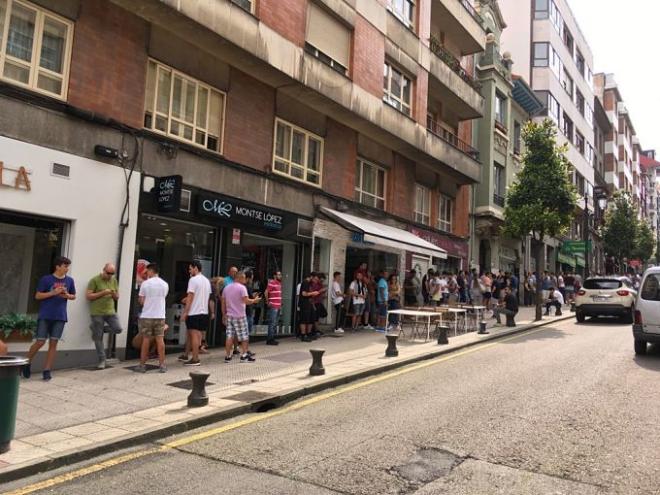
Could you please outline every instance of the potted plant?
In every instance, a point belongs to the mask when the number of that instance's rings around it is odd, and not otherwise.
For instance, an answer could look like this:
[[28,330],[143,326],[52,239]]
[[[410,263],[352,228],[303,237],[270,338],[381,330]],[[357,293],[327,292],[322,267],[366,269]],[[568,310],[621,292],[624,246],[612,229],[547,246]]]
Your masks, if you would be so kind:
[[13,341],[13,342],[28,341],[32,340],[32,338],[37,326],[37,320],[31,316],[26,314],[9,313],[4,315],[0,315],[0,339],[6,342]]

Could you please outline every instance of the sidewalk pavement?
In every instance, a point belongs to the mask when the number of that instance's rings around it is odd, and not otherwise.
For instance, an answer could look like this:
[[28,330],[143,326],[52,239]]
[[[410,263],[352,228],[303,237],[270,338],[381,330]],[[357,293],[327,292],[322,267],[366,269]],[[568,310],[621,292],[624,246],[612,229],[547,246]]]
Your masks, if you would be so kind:
[[[156,365],[145,374],[132,371],[138,361],[119,362],[104,370],[92,368],[54,371],[52,382],[44,382],[36,376],[29,380],[21,379],[15,439],[9,452],[0,456],[0,483],[79,461],[153,438],[157,438],[253,411],[263,403],[279,405],[302,396],[364,377],[527,329],[573,317],[567,309],[562,317],[544,317],[542,322],[533,323],[534,308],[522,308],[516,318],[517,328],[493,327],[495,319],[488,320],[490,335],[479,335],[475,332],[455,336],[450,332],[449,345],[440,346],[434,341],[398,339],[399,357],[385,358],[386,339],[383,334],[365,330],[339,336],[329,331],[321,338],[310,344],[291,338],[281,340],[278,347],[258,343],[252,346],[257,358],[255,363],[240,363],[236,355],[230,364],[223,361],[224,351],[218,348],[201,357],[202,367],[185,367],[176,361],[176,355],[167,356],[168,373],[159,373]],[[207,407],[187,408],[187,397],[191,389],[190,371],[210,373],[206,389],[210,399]],[[323,361],[326,371],[324,376],[310,377],[308,372],[311,361],[309,349],[326,349]]]

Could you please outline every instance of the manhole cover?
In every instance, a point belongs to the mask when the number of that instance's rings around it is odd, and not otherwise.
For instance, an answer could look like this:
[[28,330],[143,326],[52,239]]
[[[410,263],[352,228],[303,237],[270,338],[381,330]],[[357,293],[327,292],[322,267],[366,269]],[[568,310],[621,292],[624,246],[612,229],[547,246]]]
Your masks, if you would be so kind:
[[[184,380],[167,384],[168,385],[174,387],[183,389],[188,390],[192,390],[192,380],[188,379],[189,380]],[[215,383],[207,381],[205,384],[207,387],[210,386],[214,385]]]
[[462,461],[462,459],[450,452],[433,449],[422,449],[413,456],[408,463],[393,468],[393,471],[401,477],[415,484],[426,484],[450,473],[452,469]]
[[311,359],[311,355],[307,352],[295,351],[287,352],[263,358],[263,359],[273,361],[285,363],[290,363],[302,361]]
[[230,400],[245,402],[252,402],[261,400],[269,397],[273,397],[271,393],[262,392],[258,391],[252,391],[248,390],[231,396],[223,397],[223,399]]

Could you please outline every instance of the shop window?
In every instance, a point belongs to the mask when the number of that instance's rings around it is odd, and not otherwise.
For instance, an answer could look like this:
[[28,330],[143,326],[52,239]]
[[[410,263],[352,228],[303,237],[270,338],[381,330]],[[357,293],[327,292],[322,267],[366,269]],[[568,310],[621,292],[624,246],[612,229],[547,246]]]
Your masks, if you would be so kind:
[[414,213],[415,217],[415,222],[421,223],[426,225],[430,224],[430,189],[416,183],[415,209]]
[[356,163],[356,171],[355,200],[360,203],[365,205],[384,210],[385,202],[386,170],[383,168],[364,160],[358,159]]
[[3,262],[3,276],[0,276],[0,315],[12,312],[34,314],[38,313],[38,303],[34,298],[37,282],[43,276],[52,272],[53,268],[52,263],[56,257],[62,255],[66,226],[65,222],[3,212],[0,212],[0,258]]
[[296,180],[317,186],[321,185],[322,162],[323,156],[323,146],[324,142],[322,138],[306,130],[276,118],[275,129],[275,137],[273,163],[273,171]]
[[453,200],[447,196],[441,194],[439,195],[438,214],[438,229],[447,232],[451,233],[452,231]]
[[5,41],[0,47],[0,73],[3,80],[61,99],[66,99],[73,32],[73,23],[44,9],[37,7],[30,3],[13,0],[0,0],[0,41]]
[[349,29],[335,17],[314,3],[310,1],[307,12],[307,24],[305,50],[324,63],[340,73],[346,75],[349,67],[351,33]]
[[411,112],[412,80],[388,62],[384,62],[384,91],[383,100],[406,115],[410,116]]
[[188,76],[151,59],[148,63],[144,124],[145,128],[212,151],[221,153],[224,122],[225,102],[225,94]]

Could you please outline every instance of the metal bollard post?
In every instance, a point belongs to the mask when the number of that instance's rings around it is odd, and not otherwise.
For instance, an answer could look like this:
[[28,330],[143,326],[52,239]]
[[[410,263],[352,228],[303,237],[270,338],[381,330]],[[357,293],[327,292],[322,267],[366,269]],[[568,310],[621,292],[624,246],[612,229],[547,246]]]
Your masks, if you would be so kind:
[[482,335],[489,334],[489,333],[486,329],[486,325],[487,325],[486,321],[482,321],[480,322],[479,323],[479,329],[478,334]]
[[312,354],[312,364],[309,369],[309,374],[312,376],[319,376],[325,374],[325,369],[322,362],[322,358],[325,350],[321,349],[310,349],[310,353]]
[[449,344],[448,337],[449,326],[438,326],[438,332],[437,343],[440,345],[445,345]]
[[206,393],[205,387],[206,381],[210,375],[209,373],[192,372],[188,374],[192,380],[192,390],[188,398],[187,403],[188,407],[200,407],[208,405],[209,399]]
[[387,334],[386,336],[388,343],[385,353],[385,357],[397,357],[399,353],[396,346],[396,342],[398,338],[398,334]]

